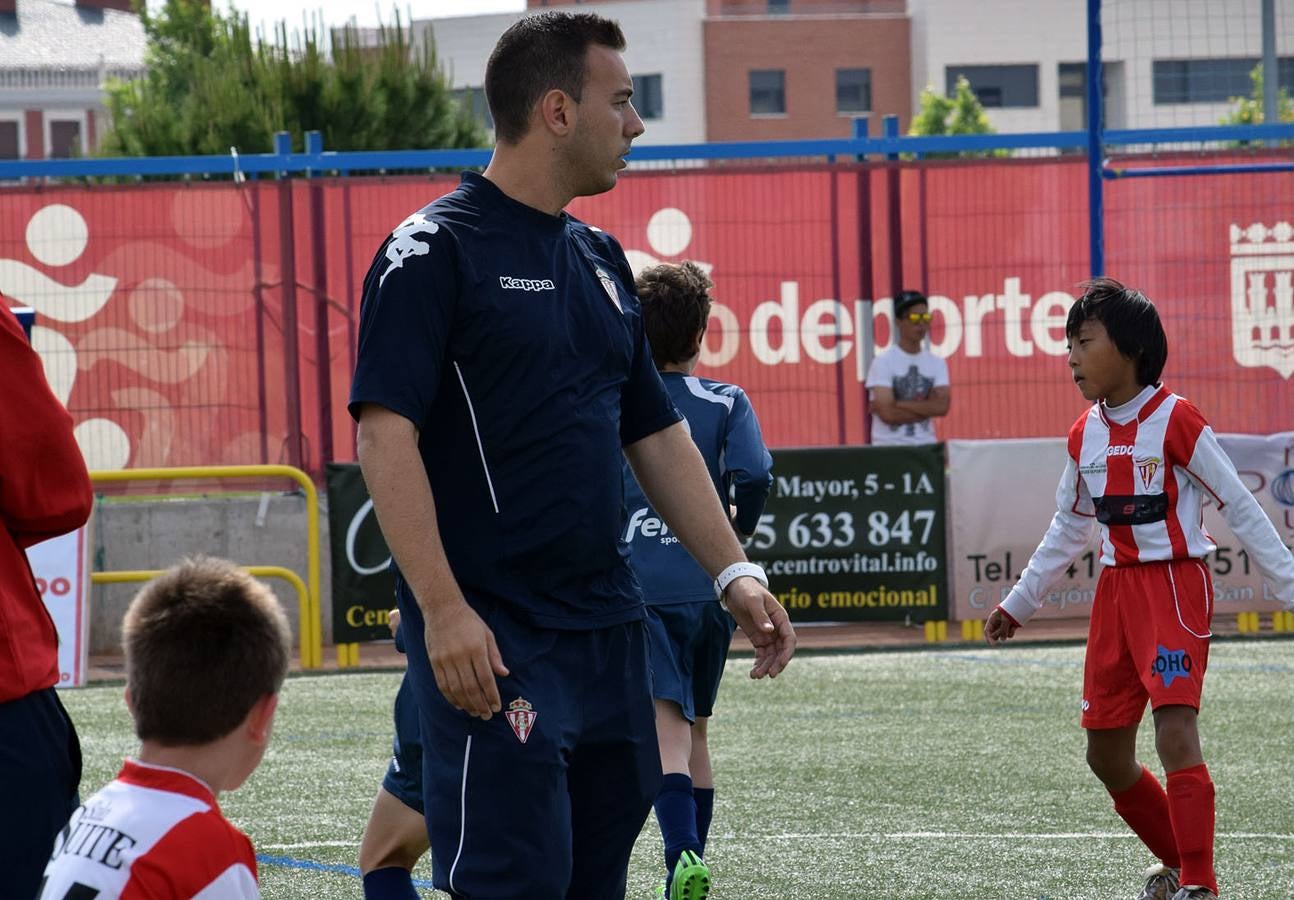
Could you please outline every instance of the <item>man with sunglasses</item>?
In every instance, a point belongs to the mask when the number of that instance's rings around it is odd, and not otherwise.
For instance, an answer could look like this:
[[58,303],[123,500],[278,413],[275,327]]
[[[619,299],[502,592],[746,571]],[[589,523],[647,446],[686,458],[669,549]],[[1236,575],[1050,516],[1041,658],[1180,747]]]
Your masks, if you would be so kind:
[[924,347],[924,343],[929,331],[931,318],[926,297],[918,291],[904,290],[894,300],[895,328],[892,346],[875,357],[866,379],[872,415],[871,440],[872,445],[907,445],[933,443],[937,441],[932,418],[948,414],[950,401],[950,385],[947,363]]

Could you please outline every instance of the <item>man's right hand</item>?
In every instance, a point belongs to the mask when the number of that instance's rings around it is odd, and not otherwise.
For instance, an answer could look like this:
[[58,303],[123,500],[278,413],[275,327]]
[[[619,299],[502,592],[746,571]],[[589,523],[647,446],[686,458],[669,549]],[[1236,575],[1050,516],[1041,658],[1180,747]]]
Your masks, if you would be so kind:
[[493,634],[480,617],[464,600],[441,605],[434,613],[425,614],[425,644],[438,687],[451,705],[475,717],[487,720],[502,708],[495,676],[506,677],[510,672],[504,664]]

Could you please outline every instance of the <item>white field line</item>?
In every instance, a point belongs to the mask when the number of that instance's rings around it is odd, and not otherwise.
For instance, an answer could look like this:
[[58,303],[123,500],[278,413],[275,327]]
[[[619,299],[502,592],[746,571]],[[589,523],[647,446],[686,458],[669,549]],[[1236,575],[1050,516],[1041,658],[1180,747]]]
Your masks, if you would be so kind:
[[[956,840],[994,840],[1001,839],[1019,841],[1042,840],[1107,839],[1135,839],[1135,835],[1129,832],[978,832],[914,831],[910,832],[838,832],[816,833],[787,833],[764,835],[765,839],[790,841],[831,839],[884,841],[895,840],[951,839]],[[1259,833],[1238,832],[1234,833],[1217,833],[1216,841],[1239,840],[1294,841],[1294,834],[1284,833]],[[749,834],[726,834],[725,838],[749,840],[760,836]]]
[[293,850],[320,848],[333,848],[348,847],[359,848],[358,840],[332,840],[330,841],[315,841],[291,843],[272,843],[268,844],[256,843],[256,849],[270,851]]

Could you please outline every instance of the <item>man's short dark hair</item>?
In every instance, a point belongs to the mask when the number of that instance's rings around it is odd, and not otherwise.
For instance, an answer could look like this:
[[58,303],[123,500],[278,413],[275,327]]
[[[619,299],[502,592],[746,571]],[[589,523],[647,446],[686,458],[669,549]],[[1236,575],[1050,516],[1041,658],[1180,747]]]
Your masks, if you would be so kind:
[[894,312],[896,320],[901,318],[907,310],[913,306],[921,304],[928,304],[927,297],[919,291],[913,290],[902,290],[894,300]]
[[558,89],[580,102],[585,79],[587,49],[591,45],[601,45],[620,52],[625,48],[625,38],[617,22],[591,13],[571,13],[548,11],[520,19],[505,31],[496,44],[487,64],[485,79],[485,90],[498,142],[517,143],[526,135],[533,107],[548,90]]
[[224,560],[200,557],[183,561],[144,586],[131,603],[123,622],[123,643],[126,659],[127,687],[138,738],[170,746],[193,746],[212,742],[234,731],[261,698],[278,692],[286,674],[291,648],[291,635],[287,619],[272,592],[241,569]]
[[690,260],[677,264],[662,264],[645,269],[637,278],[635,284],[642,307],[645,327],[656,368],[686,362],[696,351],[696,338],[708,322],[712,301],[709,292],[714,285],[701,268]]
[[1082,294],[1069,310],[1066,326],[1066,338],[1072,341],[1085,321],[1094,320],[1101,322],[1120,354],[1136,361],[1136,375],[1138,383],[1144,386],[1158,383],[1167,359],[1167,339],[1155,306],[1143,293],[1109,277],[1100,277],[1081,284]]

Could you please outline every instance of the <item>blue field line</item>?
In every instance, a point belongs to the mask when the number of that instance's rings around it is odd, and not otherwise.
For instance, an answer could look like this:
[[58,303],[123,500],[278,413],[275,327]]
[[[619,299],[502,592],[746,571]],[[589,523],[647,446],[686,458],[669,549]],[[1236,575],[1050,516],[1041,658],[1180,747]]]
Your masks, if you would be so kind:
[[[358,867],[350,865],[321,863],[317,861],[265,854],[257,854],[256,860],[260,864],[346,875],[361,879],[362,875]],[[421,888],[434,888],[433,882],[423,879],[413,879],[413,886]]]

